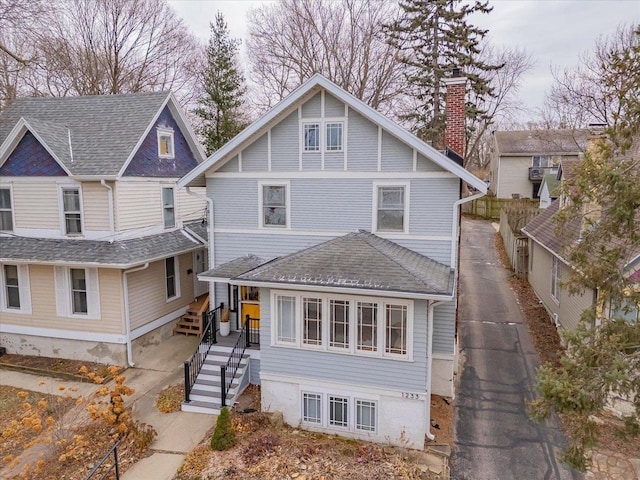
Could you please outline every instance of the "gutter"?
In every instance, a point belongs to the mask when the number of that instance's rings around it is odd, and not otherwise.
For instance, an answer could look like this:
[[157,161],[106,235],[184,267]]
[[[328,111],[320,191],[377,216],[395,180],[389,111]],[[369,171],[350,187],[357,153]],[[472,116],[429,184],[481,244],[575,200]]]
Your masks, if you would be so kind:
[[114,207],[113,188],[107,184],[103,178],[100,182],[101,185],[108,190],[108,197],[109,219],[109,228],[111,239],[108,243],[113,243],[115,240],[115,228],[114,211]]
[[131,339],[131,322],[129,306],[128,289],[128,274],[144,270],[150,266],[148,261],[144,265],[124,271],[123,274],[123,291],[124,299],[125,321],[125,334],[127,354],[127,362],[130,367],[134,367],[132,348]]
[[428,305],[427,318],[428,323],[427,348],[427,352],[429,359],[429,363],[426,376],[426,383],[428,395],[427,395],[425,407],[426,433],[427,438],[432,441],[435,440],[435,436],[431,431],[431,420],[430,416],[431,412],[431,390],[433,355],[433,338],[434,308],[446,302],[442,301],[438,301],[436,302],[430,301]]
[[[214,226],[214,207],[213,200],[206,195],[200,194],[191,190],[191,187],[187,186],[185,188],[188,194],[196,198],[207,202],[209,215],[208,222],[208,263],[209,263],[208,268],[209,270],[213,268],[215,264]],[[210,283],[209,293],[210,295],[210,305],[216,305],[215,296],[215,288],[212,288]]]

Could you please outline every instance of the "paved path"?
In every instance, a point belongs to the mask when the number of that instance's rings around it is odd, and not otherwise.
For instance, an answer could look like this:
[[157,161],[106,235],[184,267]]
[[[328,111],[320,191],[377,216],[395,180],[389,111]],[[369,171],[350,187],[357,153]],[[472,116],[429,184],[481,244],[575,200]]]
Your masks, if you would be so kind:
[[535,374],[539,361],[514,295],[509,286],[508,273],[499,263],[493,246],[495,229],[489,222],[463,219],[460,264],[459,333],[459,345],[461,353],[461,367],[459,385],[455,407],[455,429],[456,443],[451,464],[452,480],[504,480],[581,479],[581,475],[561,464],[556,457],[564,441],[561,432],[552,421],[543,426],[529,419],[526,412],[526,402],[534,398]]

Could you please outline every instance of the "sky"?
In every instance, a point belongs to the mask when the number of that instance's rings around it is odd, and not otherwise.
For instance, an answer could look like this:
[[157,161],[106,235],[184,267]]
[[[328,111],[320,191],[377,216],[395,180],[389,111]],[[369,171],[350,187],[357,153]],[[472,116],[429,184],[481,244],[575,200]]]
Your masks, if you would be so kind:
[[[531,55],[535,64],[523,79],[519,94],[521,101],[531,110],[542,106],[545,94],[552,84],[552,68],[571,68],[578,64],[579,56],[592,51],[598,38],[614,33],[620,24],[640,23],[640,0],[489,0],[493,10],[490,14],[473,17],[471,23],[489,30],[489,40],[497,46],[525,48]],[[246,17],[249,10],[274,1],[244,0],[227,1],[215,0],[169,0],[170,4],[197,37],[206,42],[209,36],[209,22],[213,20],[216,12],[221,11],[228,24],[232,37],[243,39],[247,37]]]

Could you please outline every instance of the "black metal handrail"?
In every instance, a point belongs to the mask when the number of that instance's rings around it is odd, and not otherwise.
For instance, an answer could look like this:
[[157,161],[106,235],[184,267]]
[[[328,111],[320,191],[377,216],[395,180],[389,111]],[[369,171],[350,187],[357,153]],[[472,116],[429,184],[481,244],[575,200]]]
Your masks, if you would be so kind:
[[95,467],[88,474],[85,478],[85,480],[90,480],[101,469],[108,458],[113,453],[114,457],[114,461],[112,465],[105,470],[99,480],[103,480],[115,467],[115,476],[116,480],[120,480],[119,472],[118,457],[117,452],[117,448],[120,443],[121,439],[118,439],[105,455],[100,459]]
[[191,390],[201,370],[211,345],[217,343],[217,314],[221,312],[225,305],[221,302],[219,306],[208,312],[203,312],[203,323],[205,326],[203,334],[194,354],[189,360],[184,362],[184,375],[185,397],[185,402],[189,402]]
[[230,389],[244,354],[246,348],[250,346],[249,329],[249,324],[250,320],[249,315],[247,315],[239,336],[226,364],[221,366],[221,406],[226,406],[226,400]]
[[[247,347],[252,344],[255,345],[259,345],[260,341],[260,337],[259,324],[260,318],[252,318],[248,315],[246,315],[246,323],[248,330],[248,342]],[[258,326],[253,326],[257,323]]]

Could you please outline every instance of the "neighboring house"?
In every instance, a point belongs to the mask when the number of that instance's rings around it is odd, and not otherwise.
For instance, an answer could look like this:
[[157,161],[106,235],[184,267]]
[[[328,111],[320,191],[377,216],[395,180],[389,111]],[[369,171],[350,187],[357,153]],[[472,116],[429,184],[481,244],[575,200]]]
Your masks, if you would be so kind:
[[[250,350],[252,381],[261,383],[262,409],[283,412],[286,422],[309,429],[421,448],[430,426],[430,393],[453,396],[453,378],[456,365],[456,293],[459,208],[461,201],[461,181],[484,193],[486,185],[453,161],[323,77],[315,75],[181,180],[179,186],[206,186],[211,206],[210,255],[214,268],[198,277],[214,283],[215,303],[223,302],[236,312],[235,318],[259,318],[260,350]],[[449,80],[449,115],[463,115],[465,78]],[[182,408],[205,407],[200,411],[215,411],[220,405],[202,395]],[[460,145],[463,122],[459,121],[458,144],[451,139],[456,133],[448,130],[449,145]]]
[[539,208],[542,209],[548,208],[551,204],[559,195],[559,190],[560,182],[558,176],[560,172],[556,173],[549,173],[544,175],[540,188],[539,194],[540,200]]
[[175,319],[183,314],[196,295],[207,293],[207,285],[197,281],[196,274],[207,269],[205,211],[207,203],[175,188],[176,181],[205,158],[172,93],[160,93],[54,98],[18,98],[0,117],[0,343],[8,352],[70,358],[118,364],[134,364],[132,341],[140,345],[156,341],[170,333]]
[[490,176],[490,183],[489,190],[499,198],[538,198],[540,194],[540,187],[545,174],[556,173],[559,163],[564,160],[578,157],[586,149],[586,142],[590,132],[587,128],[578,130],[536,130],[514,131],[494,131],[491,145]]

